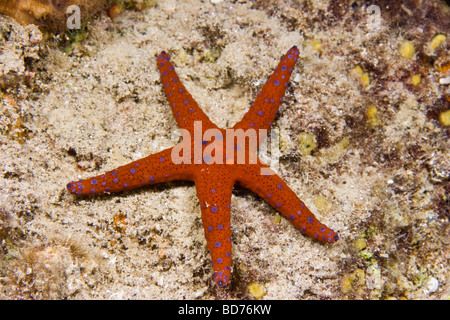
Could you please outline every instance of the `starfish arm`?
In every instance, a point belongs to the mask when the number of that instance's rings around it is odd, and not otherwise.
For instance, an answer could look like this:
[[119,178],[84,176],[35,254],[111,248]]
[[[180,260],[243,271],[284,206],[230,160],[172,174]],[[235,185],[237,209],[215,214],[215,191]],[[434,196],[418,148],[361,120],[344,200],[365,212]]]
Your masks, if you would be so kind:
[[231,198],[234,182],[228,175],[220,173],[220,169],[206,174],[202,174],[200,178],[195,180],[197,194],[200,204],[202,215],[202,221],[206,239],[207,245],[211,255],[213,271],[214,271],[214,280],[218,286],[224,287],[229,283],[231,274],[231,255],[232,249],[230,219],[231,219],[230,208]]
[[299,49],[294,45],[281,59],[277,67],[259,92],[255,101],[251,105],[250,109],[244,116],[241,121],[236,124],[232,129],[242,129],[246,130],[250,128],[257,129],[269,129],[276,116],[276,113],[282,101],[289,83],[289,79],[297,60],[299,56]]
[[160,152],[130,163],[107,172],[101,175],[82,180],[71,182],[67,184],[67,188],[70,193],[81,195],[109,193],[113,193],[136,188],[145,185],[176,180],[191,180],[189,171],[184,164],[174,164],[171,159],[171,152],[173,148],[169,148]]
[[337,233],[320,222],[306,206],[277,174],[265,175],[261,175],[261,167],[270,170],[266,165],[254,165],[245,167],[237,182],[256,193],[290,221],[294,226],[307,235],[317,239],[323,242],[330,243],[336,242],[339,238]]
[[193,135],[194,129],[194,121],[201,121],[203,132],[208,129],[217,127],[207,116],[199,106],[181,82],[172,64],[168,55],[163,50],[158,57],[158,67],[161,75],[161,79],[166,96],[178,126],[181,129],[185,129],[189,131],[191,135]]

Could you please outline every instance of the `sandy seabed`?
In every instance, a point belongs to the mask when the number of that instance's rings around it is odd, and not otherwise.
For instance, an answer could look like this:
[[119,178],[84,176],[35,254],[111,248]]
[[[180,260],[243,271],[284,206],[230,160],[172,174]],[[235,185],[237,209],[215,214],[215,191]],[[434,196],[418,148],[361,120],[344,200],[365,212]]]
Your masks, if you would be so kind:
[[[426,0],[421,8],[385,7],[382,1],[373,1],[381,11],[377,21],[368,9],[370,2],[320,1],[191,1],[160,0],[156,6],[140,11],[127,10],[114,19],[102,12],[89,23],[81,40],[71,42],[69,48],[58,46],[58,35],[43,32],[33,25],[23,26],[0,14],[0,130],[0,299],[275,299],[446,299],[450,297],[449,261],[450,257],[449,200],[450,189],[449,130],[442,117],[450,107],[448,36],[449,7],[432,5]],[[163,49],[170,54],[181,80],[206,114],[220,127],[230,127],[240,120],[283,53],[296,44],[301,54],[274,126],[280,130],[281,159],[278,173],[321,221],[340,233],[340,241],[328,246],[303,235],[264,201],[245,189],[237,188],[232,197],[233,263],[231,285],[224,289],[215,287],[194,184],[183,182],[163,184],[118,194],[78,198],[68,193],[65,186],[70,181],[96,175],[175,145],[181,138],[161,86],[155,58]],[[436,48],[430,44],[437,33],[448,37]],[[399,49],[407,44],[415,48],[412,56]],[[410,10],[407,22],[401,19]]]

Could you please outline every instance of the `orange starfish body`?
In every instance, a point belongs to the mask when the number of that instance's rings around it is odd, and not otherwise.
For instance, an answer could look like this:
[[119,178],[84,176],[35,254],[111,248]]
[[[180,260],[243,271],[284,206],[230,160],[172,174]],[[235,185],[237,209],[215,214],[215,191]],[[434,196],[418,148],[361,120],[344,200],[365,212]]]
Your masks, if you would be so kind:
[[[295,45],[287,52],[265,84],[243,119],[230,129],[221,129],[211,122],[182,84],[167,54],[163,51],[158,57],[158,65],[164,90],[177,123],[182,133],[183,141],[175,146],[92,178],[68,183],[67,188],[70,193],[81,195],[118,192],[146,185],[176,180],[194,181],[201,209],[203,226],[212,261],[215,282],[220,286],[225,286],[229,283],[231,274],[231,253],[232,245],[230,219],[230,206],[233,187],[236,182],[260,196],[304,233],[323,242],[330,243],[337,241],[339,237],[337,233],[320,222],[280,177],[272,171],[256,157],[252,157],[260,144],[252,142],[252,130],[263,132],[270,128],[284,95],[291,74],[299,55],[299,51]],[[264,135],[254,135],[259,142]],[[244,140],[238,137],[244,133]]]

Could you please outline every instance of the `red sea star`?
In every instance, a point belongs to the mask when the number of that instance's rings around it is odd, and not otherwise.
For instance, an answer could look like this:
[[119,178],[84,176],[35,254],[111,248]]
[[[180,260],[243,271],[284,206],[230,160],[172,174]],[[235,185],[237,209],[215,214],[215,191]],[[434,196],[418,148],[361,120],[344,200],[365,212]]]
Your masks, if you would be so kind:
[[[158,57],[158,64],[165,93],[183,137],[182,142],[175,146],[118,168],[99,176],[66,184],[70,193],[81,195],[118,192],[146,185],[176,180],[189,180],[195,183],[202,214],[203,225],[207,243],[212,259],[215,281],[220,287],[229,284],[231,273],[231,251],[230,204],[233,187],[236,182],[251,190],[261,197],[288,219],[302,232],[323,242],[333,243],[339,239],[337,233],[319,222],[307,207],[286,184],[283,180],[258,159],[251,161],[251,156],[255,154],[257,147],[252,149],[251,134],[245,139],[245,135],[253,130],[267,130],[272,123],[283,98],[291,73],[299,55],[298,49],[295,45],[283,57],[242,120],[231,129],[220,129],[210,121],[181,83],[167,54],[163,51]],[[243,132],[244,129],[244,139],[239,142],[238,134],[229,136],[229,133]],[[229,150],[237,150],[230,156]],[[262,138],[256,134],[257,140]],[[238,158],[243,154],[245,158]],[[228,143],[232,148],[227,148]]]

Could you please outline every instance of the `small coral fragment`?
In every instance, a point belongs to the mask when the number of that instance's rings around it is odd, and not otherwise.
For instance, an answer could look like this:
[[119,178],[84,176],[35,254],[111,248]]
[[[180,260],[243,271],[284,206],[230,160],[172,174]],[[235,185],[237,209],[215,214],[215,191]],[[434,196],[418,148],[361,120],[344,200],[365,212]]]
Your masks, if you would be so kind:
[[360,287],[365,284],[366,274],[365,276],[365,271],[362,269],[358,268],[351,273],[343,277],[341,281],[341,289],[343,293],[349,293],[353,291],[357,288]]
[[25,142],[28,137],[30,132],[24,124],[24,120],[19,107],[17,106],[16,101],[9,96],[5,94],[0,93],[0,134],[7,136],[11,139],[17,141],[21,144]]
[[414,85],[412,86],[416,86],[420,84],[421,82],[421,76],[416,74],[417,75],[412,75],[411,78],[411,83]]
[[210,50],[205,50],[205,51],[202,55],[203,58],[205,58],[205,60],[211,63],[214,63],[219,58],[221,54],[221,50],[218,48],[214,48]]
[[353,281],[354,280],[352,276],[350,276],[352,275],[344,277],[341,281],[341,290],[343,293],[347,293],[351,291],[353,289],[352,285]]
[[444,56],[437,58],[434,64],[434,68],[438,71],[445,74],[446,73],[450,70],[450,57]]
[[415,48],[412,42],[408,40],[403,40],[400,45],[399,48],[399,52],[401,56],[407,59],[411,59],[414,56],[415,52]]
[[358,65],[353,68],[353,71],[357,76],[360,80],[361,84],[364,86],[362,87],[367,87],[370,83],[370,78],[368,73],[364,71],[360,65]]
[[254,282],[248,285],[248,291],[254,298],[258,299],[262,298],[265,294],[265,290],[263,285],[257,282]]
[[444,46],[446,42],[446,36],[443,34],[437,34],[431,41],[428,45],[428,49],[430,53],[434,54],[437,49]]
[[320,211],[325,212],[329,210],[330,209],[330,205],[326,197],[321,196],[317,196],[314,201],[316,208]]
[[321,41],[317,40],[313,40],[312,42],[312,46],[313,50],[318,51],[320,51],[322,49],[322,45]]
[[311,152],[316,149],[317,145],[316,137],[312,134],[304,132],[303,132],[299,134],[299,147],[303,155],[311,155]]
[[362,238],[357,238],[353,243],[354,248],[359,251],[360,251],[364,250],[367,246],[367,242],[366,240]]
[[381,124],[381,122],[378,116],[378,111],[375,105],[370,105],[367,110],[367,116],[369,125],[372,127],[380,126]]
[[275,214],[277,215],[274,215],[273,220],[274,223],[276,224],[280,224],[282,220],[280,215],[279,214]]
[[440,122],[445,126],[450,126],[450,109],[445,111],[441,113],[440,112],[439,118]]
[[359,65],[358,65],[354,67],[353,70],[356,74],[361,75],[362,75],[364,71],[363,70],[361,66]]
[[367,87],[370,83],[370,79],[368,73],[363,73],[361,76],[361,82],[364,87]]
[[114,224],[119,231],[125,231],[127,228],[127,220],[126,222],[127,215],[121,212],[115,216],[113,220]]

